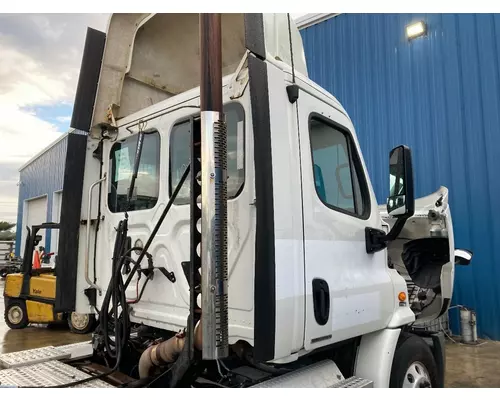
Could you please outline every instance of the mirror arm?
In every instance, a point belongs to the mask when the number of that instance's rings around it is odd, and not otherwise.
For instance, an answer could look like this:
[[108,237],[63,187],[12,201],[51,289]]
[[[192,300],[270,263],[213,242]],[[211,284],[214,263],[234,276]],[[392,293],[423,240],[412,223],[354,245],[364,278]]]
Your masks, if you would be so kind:
[[405,216],[397,219],[393,227],[387,234],[383,231],[378,229],[367,227],[365,230],[366,253],[371,254],[382,250],[387,247],[388,243],[396,239],[401,232],[405,224],[409,217]]
[[386,243],[388,243],[394,240],[398,237],[402,230],[405,224],[409,217],[405,216],[397,219],[394,225],[390,231],[387,234],[385,239]]

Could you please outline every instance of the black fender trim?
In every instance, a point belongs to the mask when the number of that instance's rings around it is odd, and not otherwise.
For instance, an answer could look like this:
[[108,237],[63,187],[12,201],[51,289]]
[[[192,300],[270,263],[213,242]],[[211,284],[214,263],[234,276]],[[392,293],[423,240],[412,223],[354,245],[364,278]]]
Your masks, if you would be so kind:
[[265,62],[252,54],[248,58],[250,91],[253,123],[256,208],[255,266],[254,285],[254,360],[264,362],[274,359],[275,349],[276,300],[275,281],[275,248],[272,162],[270,115],[267,66]]
[[450,305],[451,301],[452,300],[448,298],[444,298],[443,300],[443,304],[440,312],[438,316],[438,318],[442,316],[448,309]]
[[438,371],[438,388],[444,388],[445,381],[446,361],[445,336],[443,332],[428,331],[417,329],[411,329],[410,332],[422,338],[429,346],[435,360]]
[[444,388],[445,382],[446,361],[445,348],[445,338],[443,332],[438,332],[431,335],[433,345],[431,349],[435,359],[438,368],[438,372],[439,388]]

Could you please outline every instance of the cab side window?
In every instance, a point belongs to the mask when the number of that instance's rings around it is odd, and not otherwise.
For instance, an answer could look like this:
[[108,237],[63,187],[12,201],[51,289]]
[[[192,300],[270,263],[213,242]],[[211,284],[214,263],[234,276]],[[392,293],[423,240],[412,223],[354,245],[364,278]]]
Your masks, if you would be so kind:
[[[243,188],[245,175],[244,164],[244,108],[238,103],[230,103],[223,106],[227,127],[227,172],[228,176],[227,185],[227,189],[228,199],[232,199],[237,197]],[[175,124],[170,135],[170,197],[177,186],[190,161],[191,124],[188,120]],[[189,204],[190,188],[190,173],[187,178],[174,201],[175,205]]]
[[135,153],[137,145],[138,135],[136,134],[114,144],[111,149],[110,160],[110,177],[108,191],[108,204],[110,211],[114,213],[150,209],[156,205],[159,194],[160,139],[160,136],[158,132],[145,135],[138,173],[135,183],[133,195],[129,203],[127,200],[128,193],[134,166]]
[[314,181],[317,194],[324,204],[333,209],[360,217],[364,217],[367,209],[363,194],[367,193],[365,182],[363,178],[361,166],[349,133],[339,129],[333,124],[321,117],[312,117],[310,121],[310,139],[312,154]]

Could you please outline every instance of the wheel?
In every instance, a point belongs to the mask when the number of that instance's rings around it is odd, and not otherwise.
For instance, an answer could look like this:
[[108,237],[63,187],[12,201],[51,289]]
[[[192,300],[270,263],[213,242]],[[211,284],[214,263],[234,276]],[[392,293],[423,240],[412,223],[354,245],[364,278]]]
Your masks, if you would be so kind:
[[82,334],[86,334],[92,332],[96,323],[96,319],[94,314],[81,314],[72,312],[68,319],[68,325],[71,331],[75,333]]
[[400,337],[396,349],[391,370],[390,385],[391,388],[427,388],[438,387],[438,369],[430,348],[423,339],[413,334],[403,333]]
[[4,317],[6,323],[9,328],[14,329],[23,329],[29,325],[25,302],[23,300],[15,299],[13,300],[9,300],[7,307],[5,308]]

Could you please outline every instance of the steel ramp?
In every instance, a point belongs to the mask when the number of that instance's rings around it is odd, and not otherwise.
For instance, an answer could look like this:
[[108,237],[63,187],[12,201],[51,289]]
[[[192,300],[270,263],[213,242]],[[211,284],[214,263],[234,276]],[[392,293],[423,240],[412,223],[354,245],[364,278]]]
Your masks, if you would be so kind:
[[[0,387],[52,387],[79,381],[91,377],[91,375],[85,373],[71,366],[56,360],[15,368],[0,370]],[[77,388],[113,388],[113,386],[99,379],[95,379],[88,382],[71,386]]]
[[3,354],[0,355],[0,369],[7,369],[14,368],[41,363],[54,360],[73,360],[90,356],[93,354],[92,343],[89,341],[60,346],[49,346],[33,349],[9,353]]
[[53,360],[58,360],[68,358],[70,357],[70,352],[51,346],[39,348],[9,353],[0,355],[0,368],[7,369],[25,366]]

